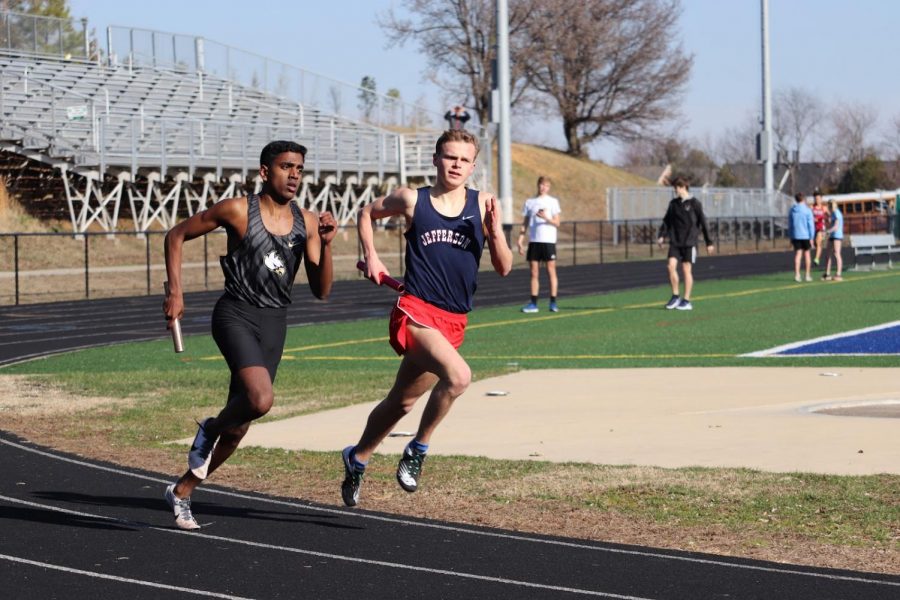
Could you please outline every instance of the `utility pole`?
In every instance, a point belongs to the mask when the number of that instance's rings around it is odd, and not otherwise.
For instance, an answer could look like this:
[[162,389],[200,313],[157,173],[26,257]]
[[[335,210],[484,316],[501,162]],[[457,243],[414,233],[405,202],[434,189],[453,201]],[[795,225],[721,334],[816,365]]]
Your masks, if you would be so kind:
[[761,0],[762,74],[763,131],[761,137],[759,146],[760,158],[764,163],[764,189],[769,192],[774,190],[774,178],[772,124],[772,118],[770,76],[770,72],[768,12],[768,0]]
[[508,6],[507,0],[497,0],[496,6],[497,34],[497,80],[499,108],[496,112],[498,120],[498,193],[504,220],[504,227],[509,237],[513,222],[511,150],[510,127],[510,83],[509,50]]

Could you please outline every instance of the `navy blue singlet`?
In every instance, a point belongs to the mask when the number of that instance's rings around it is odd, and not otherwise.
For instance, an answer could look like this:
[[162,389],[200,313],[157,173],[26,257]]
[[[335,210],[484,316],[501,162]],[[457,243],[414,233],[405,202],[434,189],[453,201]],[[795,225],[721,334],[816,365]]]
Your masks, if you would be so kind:
[[404,281],[407,292],[439,308],[456,313],[466,313],[472,311],[472,301],[477,285],[477,275],[484,244],[484,237],[478,190],[466,189],[466,202],[461,213],[453,217],[446,217],[434,209],[430,195],[430,187],[418,188],[418,196],[411,225],[406,234],[406,270]]

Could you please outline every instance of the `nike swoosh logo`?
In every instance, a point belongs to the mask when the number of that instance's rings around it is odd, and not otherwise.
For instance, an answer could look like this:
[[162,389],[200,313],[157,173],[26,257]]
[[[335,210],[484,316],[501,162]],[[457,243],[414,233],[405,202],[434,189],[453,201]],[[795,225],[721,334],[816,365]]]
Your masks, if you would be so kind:
[[471,216],[463,216],[462,219],[465,220],[471,219],[474,218],[474,215],[469,215]]

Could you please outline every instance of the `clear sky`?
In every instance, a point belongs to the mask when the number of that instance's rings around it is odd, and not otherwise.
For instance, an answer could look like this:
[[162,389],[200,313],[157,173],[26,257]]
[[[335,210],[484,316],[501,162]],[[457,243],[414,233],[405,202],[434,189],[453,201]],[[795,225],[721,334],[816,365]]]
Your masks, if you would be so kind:
[[[70,0],[73,17],[87,17],[105,45],[106,25],[130,26],[203,36],[357,85],[364,75],[375,76],[379,92],[396,87],[408,103],[424,96],[435,113],[461,100],[428,83],[424,73],[426,64],[415,46],[387,49],[375,16],[400,2],[389,0],[344,0],[264,4],[231,0],[154,0],[146,3],[123,0]],[[879,110],[882,126],[900,113],[900,77],[897,70],[900,57],[900,0],[769,0],[771,69],[773,90],[796,86],[817,94],[829,107],[839,101],[870,104]],[[759,114],[761,102],[760,0],[682,0],[684,10],[677,33],[686,51],[695,56],[694,69],[681,107],[688,136],[714,136],[725,127],[736,127],[750,115]],[[513,129],[514,138],[560,147],[563,139],[558,127],[534,124],[534,119],[517,119]],[[617,155],[611,145],[595,148],[594,156],[610,161]]]

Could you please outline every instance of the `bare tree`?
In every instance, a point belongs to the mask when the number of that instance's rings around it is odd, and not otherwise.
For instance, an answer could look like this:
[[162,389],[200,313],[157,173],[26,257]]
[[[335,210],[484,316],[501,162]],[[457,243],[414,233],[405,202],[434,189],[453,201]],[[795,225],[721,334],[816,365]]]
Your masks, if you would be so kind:
[[[402,0],[402,6],[412,17],[403,19],[392,9],[379,16],[379,24],[388,36],[389,45],[403,45],[409,42],[417,42],[421,51],[428,59],[431,80],[444,89],[457,95],[462,94],[466,97],[453,103],[473,106],[481,124],[488,123],[492,88],[492,62],[495,58],[496,11],[494,0]],[[511,102],[515,105],[524,90],[520,64],[526,58],[513,41],[511,47]],[[509,26],[511,39],[518,39],[521,30],[529,16],[529,4],[523,0],[512,0],[509,4]]]
[[676,115],[678,102],[689,75],[693,59],[685,53],[672,35],[681,11],[679,0],[532,0],[533,11],[527,33],[533,57],[522,64],[531,88],[550,97],[562,119],[568,154],[585,157],[588,144],[603,137],[625,140],[637,138],[649,128]]
[[830,149],[828,153],[833,161],[845,161],[850,163],[860,161],[868,155],[877,152],[870,139],[878,120],[878,110],[872,106],[860,103],[841,103],[831,111],[830,118],[831,131],[826,143]]
[[889,123],[889,126],[884,135],[884,144],[886,149],[892,155],[891,158],[896,161],[900,161],[900,114],[898,114],[893,117]]
[[791,196],[796,192],[796,175],[803,151],[812,131],[821,123],[825,113],[822,104],[817,97],[800,88],[792,87],[776,93],[773,108],[773,129],[776,153],[781,163],[786,165],[790,173]]
[[757,162],[755,151],[755,137],[760,128],[758,116],[748,113],[738,125],[724,129],[716,140],[714,157],[720,164],[745,164]]

